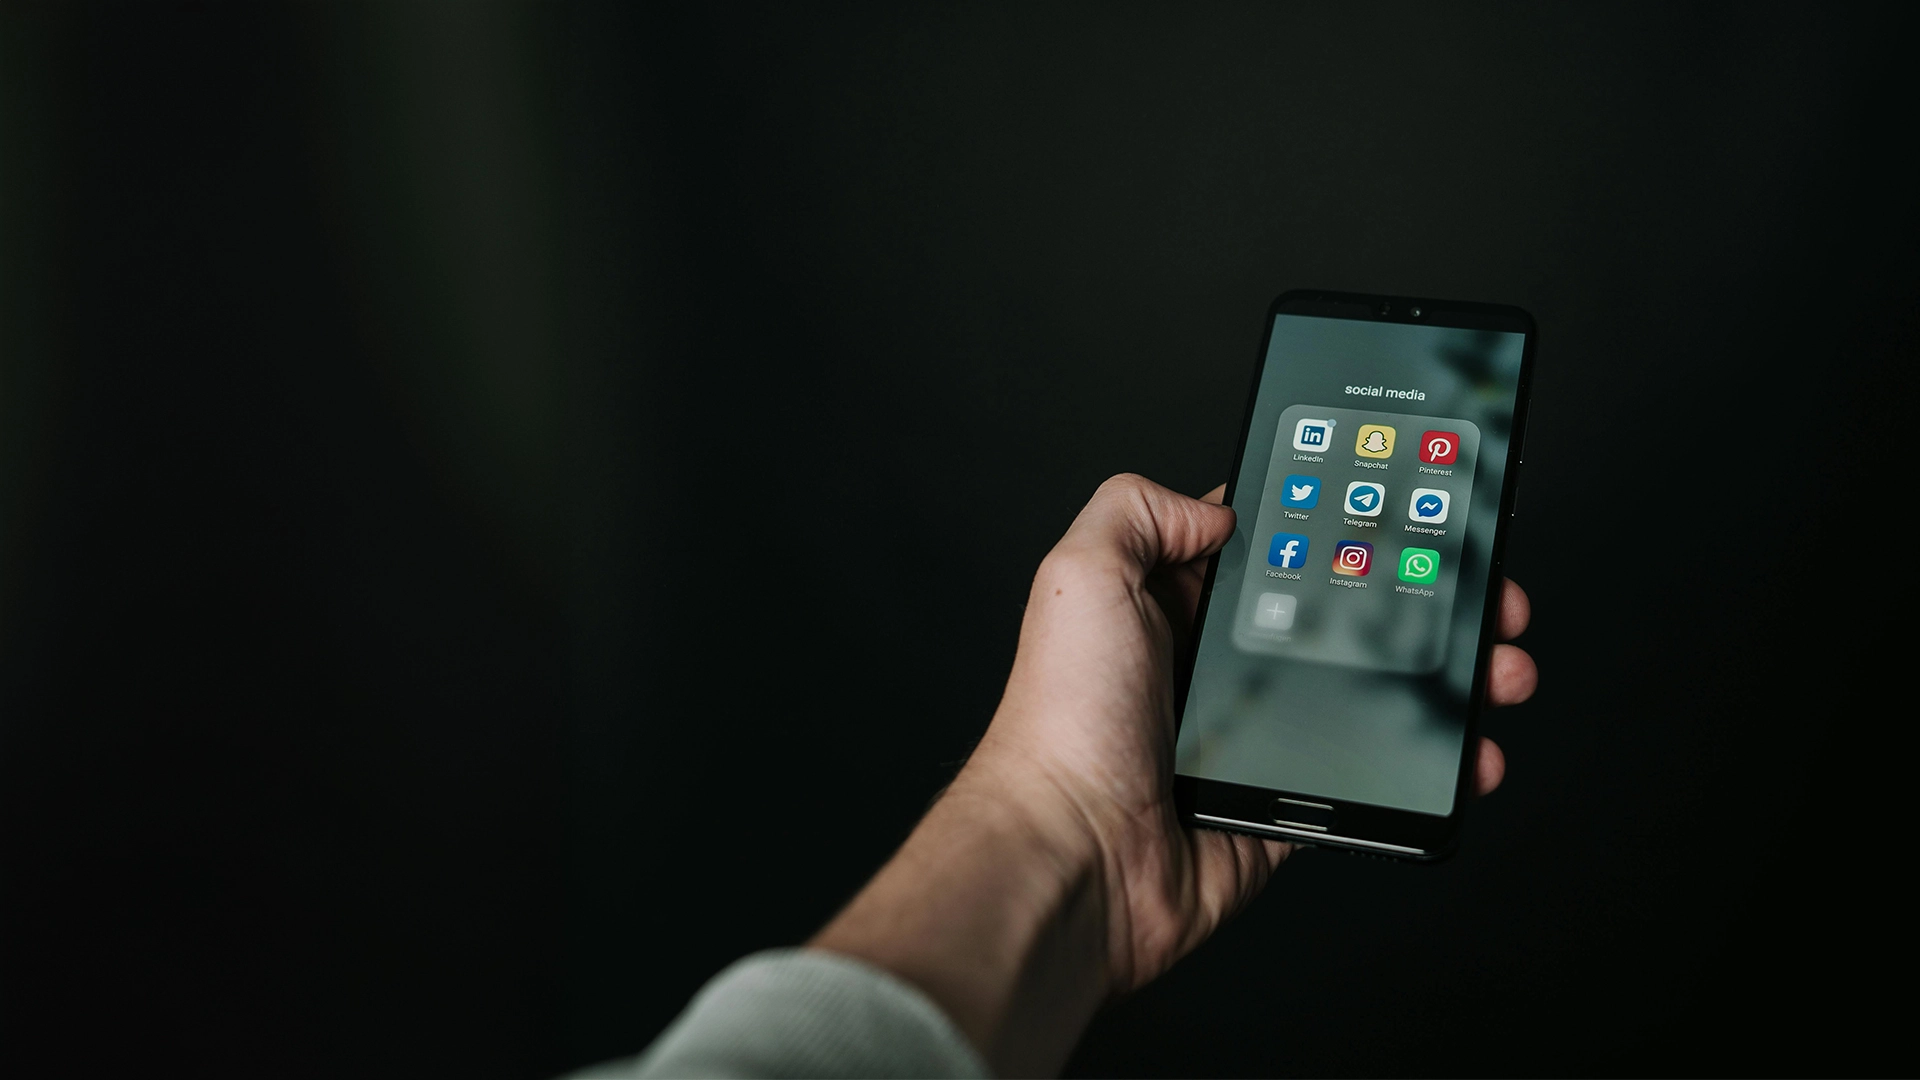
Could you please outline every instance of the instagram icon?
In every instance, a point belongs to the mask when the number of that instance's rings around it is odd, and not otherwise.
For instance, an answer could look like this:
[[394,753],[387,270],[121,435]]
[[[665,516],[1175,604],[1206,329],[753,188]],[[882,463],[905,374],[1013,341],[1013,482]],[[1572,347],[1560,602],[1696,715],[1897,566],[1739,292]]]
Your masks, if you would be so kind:
[[1367,542],[1342,540],[1336,543],[1332,569],[1336,574],[1359,577],[1367,575],[1370,571],[1373,546]]

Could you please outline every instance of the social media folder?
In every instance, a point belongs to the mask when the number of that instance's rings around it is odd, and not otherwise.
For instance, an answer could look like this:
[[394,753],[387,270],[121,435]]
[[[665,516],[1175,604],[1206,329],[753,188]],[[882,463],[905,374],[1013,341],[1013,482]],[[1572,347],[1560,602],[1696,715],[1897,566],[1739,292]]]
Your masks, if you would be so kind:
[[[1440,552],[1432,548],[1408,547],[1400,551],[1396,577],[1407,583],[1430,584],[1437,580],[1441,564]],[[1444,488],[1414,488],[1409,497],[1407,516],[1411,522],[1437,525],[1447,521],[1452,497]],[[1386,485],[1381,481],[1362,480],[1348,483],[1343,508],[1350,516],[1380,517],[1387,499]],[[1312,542],[1305,534],[1281,532],[1270,537],[1268,564],[1281,569],[1299,569],[1305,565]],[[1374,545],[1368,541],[1342,540],[1335,543],[1332,571],[1342,576],[1363,577],[1371,572]],[[1392,457],[1397,430],[1388,425],[1362,424],[1355,433],[1355,455],[1377,459]],[[1291,473],[1282,483],[1281,504],[1291,509],[1306,510],[1317,507],[1322,483],[1320,477]],[[1452,464],[1457,460],[1459,441],[1457,433],[1431,430],[1423,432],[1417,453],[1423,463]],[[1299,450],[1324,450],[1331,445],[1335,421],[1307,418],[1296,424],[1294,443]],[[1281,611],[1282,594],[1263,594],[1258,623],[1267,630],[1291,626],[1293,597],[1285,597],[1286,611]]]
[[[1244,652],[1348,664],[1361,657],[1382,670],[1430,670],[1446,642],[1451,591],[1445,591],[1473,495],[1474,464],[1482,435],[1469,421],[1302,404],[1288,407],[1280,416],[1256,528],[1267,541],[1267,561],[1248,560],[1234,635]],[[1376,633],[1380,618],[1405,623],[1388,636]],[[1376,560],[1385,560],[1385,574],[1374,574]]]

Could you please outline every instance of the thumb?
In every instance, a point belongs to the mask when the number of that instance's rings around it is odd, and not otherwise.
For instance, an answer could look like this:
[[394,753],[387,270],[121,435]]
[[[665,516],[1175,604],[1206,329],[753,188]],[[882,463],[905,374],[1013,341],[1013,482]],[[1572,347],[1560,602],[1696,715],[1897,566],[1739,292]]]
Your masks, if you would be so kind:
[[1236,517],[1230,508],[1185,496],[1135,474],[1120,474],[1104,482],[1078,516],[1056,550],[1062,553],[1117,557],[1137,581],[1159,566],[1183,564],[1215,553],[1230,539]]

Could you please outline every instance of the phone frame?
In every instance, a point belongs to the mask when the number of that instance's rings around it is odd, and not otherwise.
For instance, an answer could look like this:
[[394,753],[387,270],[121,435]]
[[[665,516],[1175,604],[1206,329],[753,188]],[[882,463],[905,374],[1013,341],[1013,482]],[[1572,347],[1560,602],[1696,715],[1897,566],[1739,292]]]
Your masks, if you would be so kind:
[[[1505,548],[1524,462],[1524,445],[1538,332],[1531,314],[1515,306],[1317,290],[1292,290],[1282,293],[1268,306],[1240,435],[1223,500],[1230,504],[1239,485],[1276,318],[1282,314],[1521,333],[1524,337],[1508,450],[1491,548],[1491,566],[1464,725],[1453,807],[1446,816],[1337,800],[1314,794],[1256,787],[1176,774],[1173,793],[1181,820],[1190,825],[1386,857],[1424,861],[1443,859],[1456,850],[1466,807],[1472,801],[1477,755],[1466,750],[1476,744],[1504,581]],[[1221,556],[1211,557],[1189,640],[1175,671],[1176,730],[1182,721]],[[1278,818],[1275,810],[1284,807],[1292,820]]]

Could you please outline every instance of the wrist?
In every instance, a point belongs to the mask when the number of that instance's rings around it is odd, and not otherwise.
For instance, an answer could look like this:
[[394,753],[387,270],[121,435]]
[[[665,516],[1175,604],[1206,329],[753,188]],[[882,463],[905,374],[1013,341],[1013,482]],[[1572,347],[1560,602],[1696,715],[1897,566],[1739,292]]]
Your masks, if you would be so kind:
[[1083,886],[1104,886],[1107,866],[1098,830],[1070,789],[1037,761],[1021,759],[1014,768],[1000,767],[1006,763],[983,761],[976,755],[929,812],[928,819],[950,816],[992,831],[1013,849],[1029,874],[1042,875],[1061,896]]
[[1086,1023],[1108,994],[1108,918],[1103,870],[1097,848],[1068,808],[1049,805],[1052,795],[968,768],[941,797],[892,860],[810,944],[873,963],[905,979],[933,997],[1003,1076],[1056,1072]]

